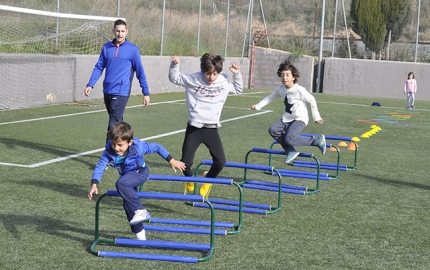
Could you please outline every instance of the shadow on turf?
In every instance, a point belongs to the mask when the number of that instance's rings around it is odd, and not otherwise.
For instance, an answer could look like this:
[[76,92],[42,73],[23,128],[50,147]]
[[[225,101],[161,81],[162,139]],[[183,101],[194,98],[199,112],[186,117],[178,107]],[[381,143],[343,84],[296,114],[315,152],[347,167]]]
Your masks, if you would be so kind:
[[[30,142],[19,140],[8,138],[0,138],[0,143],[13,150],[15,146],[17,146],[35,150],[40,151],[47,153],[52,154],[58,157],[62,157],[72,155],[77,153],[78,151],[74,149],[59,147],[47,144],[40,143]],[[88,166],[92,169],[94,168],[95,164],[86,161],[76,157],[74,159]],[[96,156],[99,157],[100,155]]]
[[[88,192],[88,189],[83,189],[84,185],[80,185],[61,182],[56,182],[36,180],[27,180],[22,182],[19,182],[19,184],[23,184],[26,186],[32,186],[40,188],[47,189],[57,192],[60,192],[69,196],[75,197],[79,199],[86,200],[86,196]],[[149,202],[144,200],[144,206],[152,212],[165,213],[171,213],[173,209],[161,206],[153,201]],[[122,209],[122,200],[117,197],[113,198],[104,198],[101,203],[102,205]],[[99,189],[99,195],[94,195],[94,196],[91,202],[95,205],[100,195],[101,195],[105,192]],[[150,190],[156,192],[162,192],[164,191],[158,190]]]
[[[78,228],[83,224],[75,223],[68,223],[61,220],[52,218],[45,216],[21,215],[4,214],[0,214],[0,218],[3,225],[6,230],[17,239],[21,239],[20,231],[16,228],[22,226],[28,226],[35,227],[37,231],[43,233],[60,237],[73,240],[79,242],[89,242],[94,234],[94,228],[88,229]],[[77,233],[85,235],[85,237],[79,237],[71,236],[71,233]]]
[[354,173],[355,175],[363,177],[363,178],[378,182],[385,184],[397,186],[403,186],[408,187],[421,189],[426,190],[430,190],[430,186],[422,184],[409,182],[394,180],[376,177],[375,176],[371,176],[358,173]]

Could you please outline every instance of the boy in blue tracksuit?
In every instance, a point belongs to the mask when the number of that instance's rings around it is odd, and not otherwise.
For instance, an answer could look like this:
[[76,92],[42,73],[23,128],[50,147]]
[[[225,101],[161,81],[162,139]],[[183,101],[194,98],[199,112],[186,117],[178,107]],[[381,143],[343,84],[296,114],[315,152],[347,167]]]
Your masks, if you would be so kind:
[[150,218],[150,214],[143,206],[136,193],[139,186],[143,184],[148,178],[149,174],[149,170],[143,157],[146,154],[157,153],[163,158],[170,163],[172,168],[176,173],[176,169],[185,170],[185,165],[183,162],[173,159],[169,152],[162,146],[156,143],[151,143],[143,142],[133,136],[133,129],[128,123],[122,122],[118,122],[110,129],[108,133],[110,140],[94,170],[92,177],[90,190],[87,197],[91,201],[93,194],[98,194],[98,186],[108,164],[118,170],[120,176],[116,183],[116,188],[123,201],[123,206],[130,224],[131,229],[139,240],[146,240],[145,231],[142,222]]
[[[91,91],[105,69],[105,77],[103,83],[104,103],[109,116],[108,131],[115,123],[123,121],[123,116],[131,91],[133,76],[135,72],[144,96],[143,101],[144,106],[149,105],[150,101],[149,97],[150,93],[141,59],[139,48],[135,45],[129,42],[126,38],[128,31],[125,21],[120,19],[114,22],[113,32],[115,36],[112,42],[105,43],[98,60],[94,68],[90,79],[86,87],[84,94],[89,97]],[[106,143],[110,140],[107,135]]]

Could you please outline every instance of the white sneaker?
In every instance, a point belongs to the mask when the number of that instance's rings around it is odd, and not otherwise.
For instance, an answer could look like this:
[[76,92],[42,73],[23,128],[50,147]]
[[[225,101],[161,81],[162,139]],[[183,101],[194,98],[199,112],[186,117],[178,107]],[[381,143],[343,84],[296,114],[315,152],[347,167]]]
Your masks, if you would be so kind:
[[151,216],[149,212],[145,209],[139,209],[141,210],[136,210],[132,220],[128,223],[130,223],[130,225],[135,225],[146,220],[150,219]]
[[136,233],[136,236],[138,240],[146,240],[146,234],[144,229],[143,229],[138,233]]

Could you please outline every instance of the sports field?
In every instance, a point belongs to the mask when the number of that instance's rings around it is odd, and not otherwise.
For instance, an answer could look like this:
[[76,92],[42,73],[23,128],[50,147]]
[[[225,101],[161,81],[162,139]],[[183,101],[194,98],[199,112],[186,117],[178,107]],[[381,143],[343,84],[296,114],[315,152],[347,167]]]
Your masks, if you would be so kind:
[[[242,230],[238,235],[215,236],[215,251],[209,261],[193,264],[99,257],[91,253],[90,247],[94,239],[95,200],[86,200],[92,171],[103,150],[107,123],[107,114],[102,106],[60,105],[0,112],[1,223],[0,269],[347,269],[430,269],[430,213],[428,166],[430,122],[430,102],[416,100],[416,110],[406,110],[406,100],[336,96],[323,94],[315,94],[320,112],[325,121],[323,125],[313,124],[312,119],[303,132],[349,137],[360,137],[356,170],[341,172],[337,180],[321,181],[320,192],[312,195],[283,194],[282,209],[274,214],[264,215],[244,213]],[[252,111],[250,107],[272,91],[268,90],[244,90],[242,95],[229,97],[224,107],[220,132],[228,161],[243,163],[247,152],[253,147],[269,148],[272,141],[266,129],[280,117],[285,106],[280,99],[259,111]],[[133,125],[137,137],[162,144],[171,152],[172,156],[179,159],[187,118],[184,93],[152,94],[150,107],[141,106],[142,96],[130,98],[124,120]],[[108,197],[101,204],[100,235],[105,238],[133,238],[120,199]],[[153,218],[208,219],[208,210],[187,205],[182,202],[143,200]],[[207,242],[209,237],[205,235],[166,233],[147,231],[147,238],[177,241]],[[276,205],[277,192],[244,189],[244,201]],[[144,186],[145,191],[181,193],[184,186],[180,183],[149,181]],[[145,157],[152,174],[174,174],[167,162],[155,154]],[[114,188],[117,172],[108,168],[99,187],[100,194]],[[313,153],[322,162],[335,162],[337,153],[329,150],[323,157],[316,147],[297,147],[299,151]],[[229,186],[214,186],[210,197],[233,198],[237,195],[237,189]],[[225,168],[220,177],[242,181],[243,169]],[[238,213],[218,210],[216,214],[216,221],[236,221]],[[351,164],[354,160],[354,152],[338,145],[342,163]],[[259,171],[251,171],[247,178],[275,182],[276,178]],[[150,253],[202,256],[200,252],[145,250]],[[282,182],[313,186],[314,180],[284,177]],[[250,157],[250,163],[268,165],[268,155],[256,154]],[[367,121],[376,121],[381,130],[368,138],[360,138],[362,134],[370,130],[372,123]],[[296,169],[284,164],[282,156],[275,156],[271,164],[277,168]],[[196,155],[196,163],[211,156],[202,145]],[[120,251],[120,247],[106,246],[102,248]],[[381,102],[381,107],[370,106],[374,101]],[[139,253],[142,248],[125,248]],[[340,141],[326,141],[335,145]]]

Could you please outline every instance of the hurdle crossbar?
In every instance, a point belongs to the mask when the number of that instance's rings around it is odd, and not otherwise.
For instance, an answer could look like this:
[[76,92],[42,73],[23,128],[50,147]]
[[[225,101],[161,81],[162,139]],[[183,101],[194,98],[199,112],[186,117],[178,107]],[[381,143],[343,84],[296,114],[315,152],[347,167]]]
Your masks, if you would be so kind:
[[[215,230],[215,212],[211,203],[203,196],[198,195],[165,193],[153,192],[138,192],[136,193],[139,198],[165,200],[204,202],[210,210],[211,219],[210,220],[210,229],[199,229],[198,232],[190,230],[193,233],[210,234],[210,240],[208,244],[202,243],[191,243],[150,240],[135,240],[118,238],[112,239],[104,239],[100,238],[100,204],[104,197],[120,197],[119,193],[115,190],[109,190],[100,196],[96,202],[95,217],[95,238],[91,247],[91,252],[96,255],[103,257],[130,258],[148,260],[155,260],[192,263],[204,262],[210,259],[213,253],[214,249],[215,234],[221,234],[220,230]],[[206,255],[202,257],[182,256],[163,254],[150,254],[112,251],[106,250],[97,250],[97,244],[102,243],[109,245],[134,246],[159,248],[168,249],[183,249],[199,251],[206,251]],[[155,230],[160,230],[160,226],[151,226]],[[174,232],[184,232],[180,230]],[[148,229],[146,225],[144,229]]]
[[[280,189],[282,190],[282,177],[276,169],[270,166],[258,164],[241,163],[231,162],[226,162],[225,167],[244,169],[243,180],[238,184],[241,186],[246,183],[247,175],[247,170],[255,170],[266,171],[268,170],[278,175],[279,185]],[[261,210],[249,208],[243,208],[243,212],[247,213],[270,214],[275,213],[281,209],[282,199],[282,191],[280,191],[277,198],[277,206],[268,206],[269,208],[268,210],[266,209]],[[213,207],[217,209],[221,209],[229,211],[236,211],[235,207],[230,205],[228,206],[218,206],[215,202]],[[200,164],[198,164],[196,168],[196,173],[199,169],[202,165],[212,166],[213,162],[212,160],[202,160]],[[203,206],[198,203],[194,203],[193,206]],[[209,198],[209,201],[214,200],[214,198]]]
[[[279,193],[285,192],[288,193],[306,195],[315,194],[313,193],[319,192],[320,186],[320,182],[321,178],[326,179],[327,175],[322,175],[320,171],[319,161],[317,157],[316,157],[311,153],[300,152],[298,156],[308,158],[313,158],[317,165],[317,172],[301,172],[297,171],[280,169],[276,169],[276,175],[274,172],[275,170],[270,171],[266,169],[265,173],[281,177],[286,176],[284,177],[303,178],[312,179],[316,180],[315,188],[309,188],[303,193],[299,192],[295,190],[286,189],[282,189],[281,184],[278,189]],[[246,155],[245,159],[245,163],[247,163],[249,159],[251,153],[262,153],[271,155],[275,154],[280,155],[284,155],[286,154],[284,150],[280,150],[261,148],[252,148]],[[255,185],[251,187],[256,188]],[[265,189],[268,190],[268,188]]]
[[[200,183],[201,184],[206,183],[220,185],[232,185],[237,187],[239,194],[239,202],[243,202],[243,194],[242,187],[237,183],[232,180],[234,179],[224,178],[215,178],[201,177],[195,176],[193,177],[183,176],[161,175],[155,174],[150,174],[147,180],[162,181],[187,182],[192,182],[196,185],[196,183]],[[242,222],[243,218],[242,209],[243,208],[242,203],[239,203],[238,208],[238,223],[233,226],[234,230],[227,231],[228,235],[240,233],[242,226]],[[186,203],[192,205],[195,203],[200,203],[204,205],[208,204],[191,200]],[[196,195],[196,190],[197,190],[196,186],[195,186],[194,191],[194,195]]]

